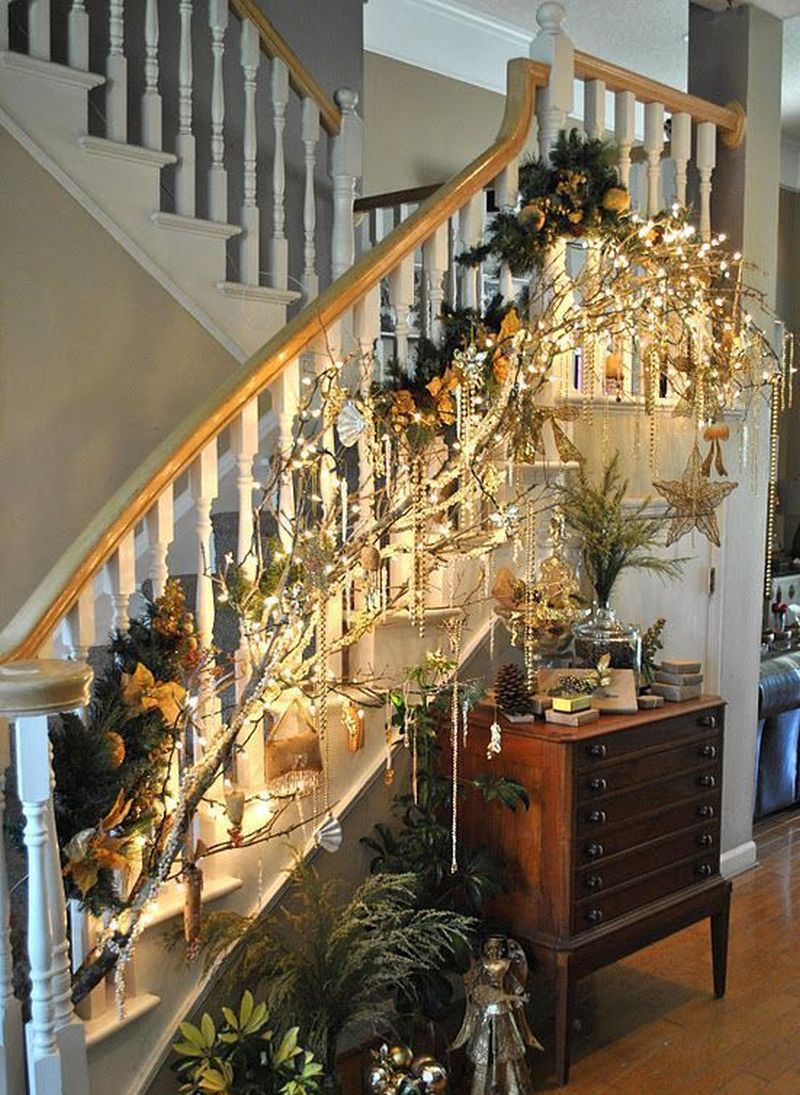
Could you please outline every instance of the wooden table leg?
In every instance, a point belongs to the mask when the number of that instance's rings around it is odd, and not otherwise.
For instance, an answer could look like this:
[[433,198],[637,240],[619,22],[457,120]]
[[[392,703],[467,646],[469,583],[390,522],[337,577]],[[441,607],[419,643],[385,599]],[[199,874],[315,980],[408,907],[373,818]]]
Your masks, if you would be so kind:
[[569,956],[562,953],[558,955],[554,985],[555,1011],[555,1035],[556,1079],[559,1087],[565,1086],[568,1082],[571,1056],[571,1043],[573,1030],[575,982],[570,969]]
[[731,888],[729,884],[723,901],[716,911],[711,914],[711,934],[714,990],[715,995],[718,999],[724,995],[726,986],[727,958],[730,904]]

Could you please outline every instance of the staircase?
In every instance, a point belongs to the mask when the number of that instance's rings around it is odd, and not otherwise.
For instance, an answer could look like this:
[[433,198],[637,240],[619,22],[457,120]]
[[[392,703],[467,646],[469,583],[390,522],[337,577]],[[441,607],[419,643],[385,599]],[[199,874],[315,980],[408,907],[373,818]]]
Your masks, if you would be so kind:
[[[510,62],[505,115],[496,140],[460,173],[426,196],[381,195],[353,210],[361,138],[354,95],[341,91],[331,104],[250,0],[210,0],[208,7],[181,0],[169,14],[152,0],[143,5],[144,90],[136,107],[127,96],[130,74],[121,0],[107,4],[107,55],[101,73],[90,71],[90,15],[78,0],[66,12],[66,54],[53,55],[49,0],[0,4],[0,122],[187,308],[246,365],[174,431],[111,499],[0,635],[0,667],[25,658],[84,659],[114,626],[125,627],[145,584],[158,595],[170,574],[190,575],[198,633],[213,636],[217,613],[212,575],[221,552],[245,558],[254,537],[253,496],[272,454],[288,450],[304,376],[313,375],[315,355],[375,354],[378,370],[391,357],[404,363],[419,335],[439,339],[441,304],[480,307],[493,287],[481,271],[457,267],[454,256],[480,239],[492,209],[516,203],[518,157],[535,124],[544,156],[573,112],[573,77],[584,86],[583,126],[589,136],[612,136],[620,150],[619,175],[628,183],[633,162],[641,177],[638,200],[646,214],[661,209],[665,190],[684,200],[694,132],[701,230],[710,234],[710,197],[717,136],[741,139],[739,115],[573,51],[556,4],[543,4],[530,58]],[[182,911],[183,890],[168,883],[138,947],[124,1019],[119,1019],[111,987],[100,985],[81,1009],[92,1095],[133,1095],[146,1090],[169,1049],[177,1023],[201,997],[208,980],[161,947],[161,932]],[[250,911],[281,896],[285,849],[271,846],[233,851],[207,867],[204,901]],[[343,733],[332,742],[332,800],[340,820],[364,794],[385,763],[384,733],[377,712],[362,752],[349,755]],[[421,640],[402,609],[361,640],[354,659],[383,677],[415,662],[436,640]],[[331,249],[333,281],[321,291],[316,160],[320,129],[325,131],[333,167]],[[286,220],[285,117],[291,94],[299,105],[304,168],[302,223]],[[30,913],[41,977],[46,984],[61,946],[57,892]],[[231,164],[224,94],[233,54],[245,100],[241,163]],[[566,354],[553,398],[583,404],[597,398]],[[83,1038],[29,1051],[32,1070],[58,1058],[79,1077]],[[162,75],[171,60],[177,78],[179,129],[167,142],[162,124]],[[73,967],[78,966],[100,927],[73,906],[68,923]],[[203,49],[211,72],[211,105],[206,124],[199,124],[193,93],[193,61]],[[264,787],[263,748],[251,739],[236,775],[245,791]],[[0,1094],[17,1095],[21,1047],[7,1039],[0,1055]],[[264,53],[273,112],[266,122],[254,119],[254,81]],[[253,180],[263,153],[273,180],[265,234]],[[468,622],[467,658],[486,633],[489,612],[483,607]],[[432,589],[429,628],[451,610],[442,581]],[[19,1008],[2,982],[0,1032],[12,1029]],[[177,14],[172,40],[177,51],[165,60],[158,19]],[[637,397],[638,375],[628,354],[622,383],[628,396]],[[93,95],[102,97],[102,134],[87,124]],[[44,1002],[36,1021],[58,1035],[59,1021]],[[207,810],[201,822],[209,833],[224,830],[224,817]],[[690,648],[712,646],[715,635],[698,635],[689,621]],[[5,871],[0,871],[0,927],[9,901]],[[66,1081],[51,1095],[86,1095],[86,1088]],[[530,476],[551,475],[558,462],[551,454]],[[508,269],[500,269],[498,286],[508,295],[515,287]],[[399,588],[405,579],[393,560],[386,581]],[[610,405],[615,429],[626,429],[625,412]],[[577,256],[564,247],[559,260],[567,271]],[[234,200],[231,181],[238,170],[242,197]],[[613,119],[606,119],[606,92],[614,96]],[[669,157],[665,155],[665,119],[671,118]],[[306,305],[286,322],[287,309],[302,299]],[[47,853],[57,872],[58,852],[50,843]],[[637,131],[637,103],[641,105],[645,130]],[[45,1095],[33,1079],[28,1091]]]

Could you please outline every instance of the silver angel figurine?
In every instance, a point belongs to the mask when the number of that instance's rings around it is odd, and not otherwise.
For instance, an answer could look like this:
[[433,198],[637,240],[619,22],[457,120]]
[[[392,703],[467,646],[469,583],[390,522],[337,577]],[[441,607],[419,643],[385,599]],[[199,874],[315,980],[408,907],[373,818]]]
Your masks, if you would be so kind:
[[469,1095],[532,1095],[533,1089],[525,1058],[528,1047],[543,1048],[530,1030],[524,1006],[528,998],[525,990],[528,976],[527,960],[521,946],[512,939],[494,936],[485,941],[480,957],[474,960],[464,979],[466,1002],[465,1020],[452,1048],[464,1046],[474,1069]]

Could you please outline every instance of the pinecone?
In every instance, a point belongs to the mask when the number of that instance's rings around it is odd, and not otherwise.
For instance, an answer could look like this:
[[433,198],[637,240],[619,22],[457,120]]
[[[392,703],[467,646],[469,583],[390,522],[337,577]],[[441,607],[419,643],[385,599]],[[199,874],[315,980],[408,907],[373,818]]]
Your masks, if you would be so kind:
[[528,687],[525,670],[521,667],[513,664],[508,664],[500,667],[497,672],[494,687],[495,699],[499,708],[509,715],[524,715],[533,713],[532,698]]

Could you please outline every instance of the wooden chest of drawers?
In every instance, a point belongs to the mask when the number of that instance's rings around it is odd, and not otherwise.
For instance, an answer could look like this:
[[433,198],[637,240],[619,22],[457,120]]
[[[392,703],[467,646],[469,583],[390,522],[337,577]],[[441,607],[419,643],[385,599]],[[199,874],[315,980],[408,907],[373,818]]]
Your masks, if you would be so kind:
[[[711,918],[715,994],[724,993],[730,884],[719,876],[719,852],[724,706],[717,696],[703,699],[626,717],[607,717],[575,730],[541,722],[511,723],[501,718],[503,747],[491,770],[518,779],[531,795],[529,812],[462,810],[462,833],[469,844],[494,846],[505,859],[510,890],[488,911],[534,954],[552,982],[555,1000],[558,1083],[567,1083],[575,985],[586,974],[704,917]],[[473,714],[469,739],[461,760],[462,776],[471,777],[486,769],[486,736],[494,711],[482,707]]]

